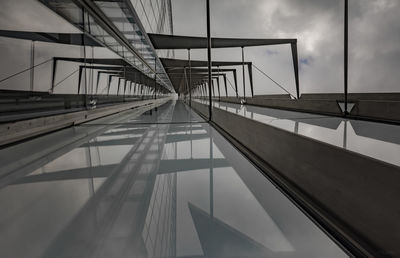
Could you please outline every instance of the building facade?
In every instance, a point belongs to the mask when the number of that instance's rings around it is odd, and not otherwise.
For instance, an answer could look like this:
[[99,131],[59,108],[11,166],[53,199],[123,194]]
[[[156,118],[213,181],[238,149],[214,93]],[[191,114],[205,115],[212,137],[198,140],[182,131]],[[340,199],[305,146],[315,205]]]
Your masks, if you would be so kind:
[[[173,33],[171,0],[151,1],[147,0],[101,1],[66,1],[48,0],[32,1],[28,0],[14,1],[8,0],[2,2],[3,9],[0,24],[0,51],[3,57],[0,66],[0,90],[12,90],[38,92],[48,92],[57,94],[114,95],[121,95],[123,86],[125,95],[152,95],[155,91],[164,92],[173,92],[172,85],[164,71],[158,55],[172,57],[173,51],[155,51],[147,36],[148,32],[167,34]],[[25,15],[19,15],[23,7]],[[157,73],[157,84],[153,81]],[[104,61],[99,59],[113,59]]]

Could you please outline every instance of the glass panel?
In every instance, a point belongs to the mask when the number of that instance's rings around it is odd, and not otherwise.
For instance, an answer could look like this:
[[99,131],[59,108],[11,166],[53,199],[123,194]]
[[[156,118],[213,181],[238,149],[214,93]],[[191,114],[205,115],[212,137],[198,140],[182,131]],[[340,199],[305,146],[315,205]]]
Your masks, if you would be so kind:
[[171,101],[148,114],[138,116],[127,112],[56,132],[13,147],[0,150],[1,157],[14,156],[0,164],[2,173],[13,170],[16,177],[4,184],[0,192],[0,221],[3,226],[0,238],[0,257],[100,257],[105,254],[109,257],[268,257],[285,256],[310,258],[315,257],[348,257],[343,251],[224,138],[181,102]]

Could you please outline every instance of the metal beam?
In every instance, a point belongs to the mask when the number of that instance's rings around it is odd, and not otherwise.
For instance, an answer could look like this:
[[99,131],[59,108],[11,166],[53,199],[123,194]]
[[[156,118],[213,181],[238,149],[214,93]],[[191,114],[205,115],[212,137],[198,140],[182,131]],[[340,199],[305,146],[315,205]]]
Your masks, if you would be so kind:
[[[175,35],[169,35],[148,33],[149,37],[153,44],[154,48],[159,49],[206,49],[207,47],[208,38],[206,37],[179,36]],[[261,46],[274,45],[289,44],[294,43],[298,40],[294,39],[262,39],[240,38],[211,38],[211,42],[212,48],[225,48],[240,47]]]

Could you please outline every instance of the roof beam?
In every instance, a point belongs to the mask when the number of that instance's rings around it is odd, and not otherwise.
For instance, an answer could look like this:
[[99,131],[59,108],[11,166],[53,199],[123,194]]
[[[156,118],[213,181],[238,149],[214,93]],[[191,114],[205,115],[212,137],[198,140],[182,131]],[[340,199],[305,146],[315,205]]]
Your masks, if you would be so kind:
[[[207,37],[202,37],[180,36],[173,35],[155,34],[149,33],[148,35],[155,49],[207,49]],[[211,41],[212,48],[227,48],[240,47],[263,46],[272,45],[291,44],[295,44],[297,41],[297,39],[288,38],[286,39],[266,39],[234,38],[212,38]]]

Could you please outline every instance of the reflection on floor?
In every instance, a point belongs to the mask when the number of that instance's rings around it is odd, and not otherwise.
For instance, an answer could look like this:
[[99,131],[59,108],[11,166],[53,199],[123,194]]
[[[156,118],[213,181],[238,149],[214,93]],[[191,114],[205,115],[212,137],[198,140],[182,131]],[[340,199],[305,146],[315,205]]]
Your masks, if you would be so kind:
[[251,164],[218,133],[181,102],[172,101],[157,109],[137,117],[127,112],[47,135],[0,151],[1,163],[0,186],[0,257],[217,257],[347,257],[344,252],[277,189]]
[[248,105],[244,106],[237,104],[221,102],[214,102],[214,106],[276,127],[340,147],[389,163],[400,166],[400,126],[396,125],[365,121],[348,119],[337,117],[275,109]]

